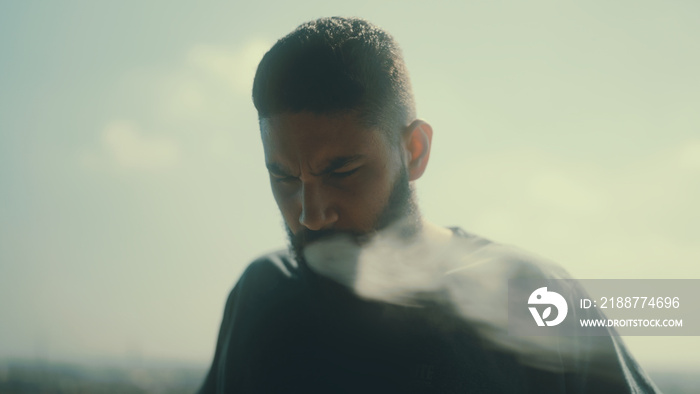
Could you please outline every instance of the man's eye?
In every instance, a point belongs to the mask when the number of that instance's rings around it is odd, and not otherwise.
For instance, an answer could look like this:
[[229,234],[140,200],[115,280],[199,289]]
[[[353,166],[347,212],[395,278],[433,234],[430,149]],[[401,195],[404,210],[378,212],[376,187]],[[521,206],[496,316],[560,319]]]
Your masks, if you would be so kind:
[[298,179],[296,178],[298,177],[288,176],[282,175],[272,174],[272,178],[276,181],[274,182],[283,183],[290,183]]
[[351,175],[356,172],[359,168],[356,168],[351,170],[342,172],[334,172],[330,175],[334,178],[340,179],[345,178]]

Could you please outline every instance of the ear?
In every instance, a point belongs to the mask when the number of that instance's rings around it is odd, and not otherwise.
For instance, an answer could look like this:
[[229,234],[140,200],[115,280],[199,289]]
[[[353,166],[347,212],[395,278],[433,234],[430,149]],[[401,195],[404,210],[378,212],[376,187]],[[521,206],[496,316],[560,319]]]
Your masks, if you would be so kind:
[[410,182],[421,177],[425,170],[429,159],[433,132],[432,128],[427,122],[420,120],[414,120],[405,130],[403,138],[403,142],[406,154],[408,172]]

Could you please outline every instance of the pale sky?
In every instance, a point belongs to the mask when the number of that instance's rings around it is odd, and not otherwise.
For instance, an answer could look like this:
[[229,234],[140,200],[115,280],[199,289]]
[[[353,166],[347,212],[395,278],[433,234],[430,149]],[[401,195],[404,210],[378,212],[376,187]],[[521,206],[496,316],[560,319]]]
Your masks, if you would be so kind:
[[[0,6],[0,357],[44,357],[53,360],[165,360],[209,364],[226,296],[251,258],[286,245],[280,216],[270,193],[250,90],[256,63],[271,45],[302,22],[326,15],[361,16],[391,32],[402,47],[413,83],[419,113],[435,130],[430,166],[416,187],[424,216],[441,225],[461,227],[500,242],[513,244],[558,262],[579,278],[700,278],[700,62],[700,2],[600,1],[573,2],[380,2],[260,2],[242,5],[231,2],[174,2],[5,1]],[[699,369],[698,337],[626,337],[625,341],[643,366]]]

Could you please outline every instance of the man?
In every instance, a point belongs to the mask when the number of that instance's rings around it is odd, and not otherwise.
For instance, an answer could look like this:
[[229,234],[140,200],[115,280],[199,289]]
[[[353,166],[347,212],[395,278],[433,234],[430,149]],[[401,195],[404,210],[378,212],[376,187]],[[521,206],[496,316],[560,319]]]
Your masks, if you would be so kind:
[[413,182],[422,176],[428,163],[433,130],[429,124],[416,118],[409,77],[398,46],[390,35],[361,19],[325,18],[304,24],[277,42],[261,61],[255,77],[253,91],[272,191],[283,217],[290,240],[290,249],[261,257],[250,265],[229,295],[211,368],[200,393],[352,393],[653,392],[654,388],[618,340],[605,337],[584,342],[562,340],[520,341],[505,335],[503,301],[507,294],[507,280],[514,277],[565,278],[564,271],[538,258],[455,229],[444,229],[422,220],[413,193]]

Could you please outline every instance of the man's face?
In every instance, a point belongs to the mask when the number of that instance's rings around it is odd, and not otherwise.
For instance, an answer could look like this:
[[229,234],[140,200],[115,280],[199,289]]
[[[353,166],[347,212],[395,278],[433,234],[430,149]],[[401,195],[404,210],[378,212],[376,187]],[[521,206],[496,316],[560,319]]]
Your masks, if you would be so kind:
[[283,216],[294,249],[299,257],[302,248],[314,240],[325,236],[344,233],[356,236],[366,235],[385,226],[406,214],[412,206],[412,202],[407,173],[400,147],[381,131],[363,127],[354,114],[324,115],[303,112],[278,115],[260,121],[266,162],[269,172],[272,192]]

